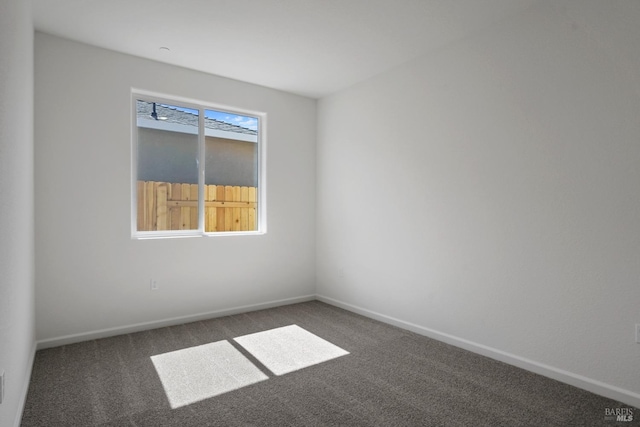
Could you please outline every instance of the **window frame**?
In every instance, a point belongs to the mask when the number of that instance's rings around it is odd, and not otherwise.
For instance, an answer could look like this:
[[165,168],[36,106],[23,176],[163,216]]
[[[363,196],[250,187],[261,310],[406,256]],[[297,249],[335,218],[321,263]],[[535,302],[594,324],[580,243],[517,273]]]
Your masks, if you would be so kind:
[[[263,235],[267,233],[266,210],[266,126],[267,113],[254,111],[213,103],[173,96],[159,94],[143,90],[131,89],[131,212],[131,239],[146,239],[200,237]],[[137,105],[138,100],[170,105],[198,110],[198,228],[190,230],[174,230],[138,231],[137,226],[137,211],[138,141]],[[214,110],[231,114],[253,117],[258,119],[257,135],[257,174],[258,178],[256,196],[256,230],[248,231],[225,231],[205,232],[205,143],[206,139],[205,130],[205,110]]]

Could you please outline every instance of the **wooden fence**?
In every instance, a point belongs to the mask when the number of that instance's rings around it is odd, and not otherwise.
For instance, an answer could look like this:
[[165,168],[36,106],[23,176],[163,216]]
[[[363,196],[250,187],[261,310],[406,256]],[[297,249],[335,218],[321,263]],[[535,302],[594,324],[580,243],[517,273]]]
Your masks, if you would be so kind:
[[[137,231],[182,230],[198,229],[198,184],[190,184],[144,181],[137,181]],[[216,185],[205,185],[205,232],[236,231],[249,231],[257,229],[256,213],[257,203],[257,187],[248,187]]]

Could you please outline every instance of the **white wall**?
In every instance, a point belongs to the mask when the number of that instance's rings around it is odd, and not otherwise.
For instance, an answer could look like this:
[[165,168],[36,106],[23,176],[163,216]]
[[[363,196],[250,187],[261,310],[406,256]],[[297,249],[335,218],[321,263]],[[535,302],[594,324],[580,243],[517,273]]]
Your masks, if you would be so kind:
[[[315,100],[116,53],[43,34],[36,33],[35,54],[35,107],[36,279],[37,339],[43,340],[148,322],[310,295],[315,291]],[[255,111],[267,112],[267,138],[268,234],[260,236],[135,240],[130,239],[131,87]],[[149,278],[157,278],[161,291],[149,291]]]
[[333,301],[462,345],[573,382],[640,405],[640,345],[634,342],[634,323],[640,323],[640,73],[640,1],[546,1],[517,18],[319,101],[318,152],[317,293]]
[[31,19],[30,3],[22,0],[3,0],[0,4],[0,371],[5,371],[5,399],[0,406],[0,426],[11,426],[19,419],[26,394],[34,348],[33,265],[34,261],[33,222],[33,27]]

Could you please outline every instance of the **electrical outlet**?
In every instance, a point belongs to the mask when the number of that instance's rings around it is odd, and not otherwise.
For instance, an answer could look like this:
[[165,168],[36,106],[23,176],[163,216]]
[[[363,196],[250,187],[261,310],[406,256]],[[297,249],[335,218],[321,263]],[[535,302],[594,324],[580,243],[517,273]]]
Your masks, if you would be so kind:
[[640,343],[640,324],[636,324],[635,333],[635,339],[636,343]]
[[4,398],[4,371],[0,371],[0,404],[3,402]]
[[159,288],[157,280],[154,279],[150,279],[150,288],[152,291],[156,291],[160,289]]

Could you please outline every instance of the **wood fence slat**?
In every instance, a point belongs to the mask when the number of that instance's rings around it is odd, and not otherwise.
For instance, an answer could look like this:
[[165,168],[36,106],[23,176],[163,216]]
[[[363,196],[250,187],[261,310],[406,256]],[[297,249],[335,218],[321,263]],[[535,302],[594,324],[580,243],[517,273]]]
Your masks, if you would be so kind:
[[247,230],[249,231],[253,231],[257,229],[256,222],[256,209],[254,208],[248,208],[248,226]]
[[171,206],[171,202],[175,200],[179,201],[182,197],[182,185],[179,183],[171,183],[171,200],[168,202],[170,206],[170,221],[171,230],[180,230],[182,224],[181,211],[181,207]]
[[[137,196],[137,210],[136,219],[138,231],[187,230],[198,228],[198,184],[171,183],[147,181],[138,181],[136,186]],[[205,207],[204,218],[206,232],[225,231],[245,231],[257,229],[257,189],[253,187],[239,186],[205,185],[203,202]]]
[[148,191],[148,186],[147,182],[143,181],[142,182],[143,191],[142,189],[144,201],[143,199],[143,211],[142,226],[142,230],[147,231],[149,231],[148,219],[148,210],[150,209],[149,202],[149,197],[147,193]]
[[257,201],[257,187],[248,187],[248,198],[249,202],[254,204],[255,207],[249,208],[249,220],[248,218],[249,225],[248,230],[252,231],[257,230],[256,215],[256,209],[255,205]]
[[[224,231],[225,223],[225,209],[221,207],[216,207],[216,231]],[[216,201],[225,201],[225,187],[222,185],[216,185]]]
[[[210,209],[205,203],[204,216],[204,228],[205,232],[209,232],[210,227],[209,222]],[[205,202],[209,200],[209,186],[205,184],[204,187],[204,200]]]
[[233,195],[233,187],[231,186],[225,186],[224,188],[225,192],[224,199],[226,201],[232,201],[234,200]]
[[[240,209],[240,230],[245,231],[249,230],[249,208],[244,207]],[[240,188],[240,202],[249,202],[249,194],[248,187],[244,186]]]
[[[191,228],[196,230],[198,227],[198,207],[196,203],[196,207],[190,208],[190,216],[191,216],[190,220]],[[190,200],[194,200],[198,201],[199,197],[198,190],[198,184],[190,184]]]
[[[232,231],[241,231],[241,209],[238,207],[233,207],[233,218]],[[239,201],[241,197],[241,191],[240,187],[233,187],[233,201]]]
[[[232,231],[233,227],[233,209],[225,207],[225,223],[223,231]],[[233,201],[233,186],[225,186],[225,201]]]
[[[215,232],[217,229],[216,214],[217,209],[213,206],[206,204],[205,211],[205,232]],[[206,202],[212,202],[216,200],[216,185],[205,185]]]
[[[172,224],[172,211],[167,203],[166,222],[166,227],[167,230],[171,230]],[[166,183],[167,191],[167,202],[169,201],[171,200],[173,187],[172,183]]]
[[150,231],[154,230],[155,204],[155,182],[149,181],[145,183],[145,195],[146,199],[145,220],[145,230]]
[[157,215],[158,203],[158,191],[161,183],[159,182],[154,182],[154,186],[153,190],[154,194],[154,204],[153,208],[152,225],[152,230],[158,230],[158,219]]
[[[218,225],[217,216],[218,210],[215,206],[211,206],[213,207],[210,207],[210,217],[211,231],[214,232],[218,231]],[[212,185],[210,190],[211,198],[212,196],[211,201],[214,202],[217,200],[217,187],[216,185]]]
[[249,208],[240,208],[240,231],[248,231],[249,229]]
[[145,196],[144,192],[145,186],[143,181],[137,181],[137,193],[136,191],[137,197],[137,231],[146,231],[144,222],[145,204]]
[[168,226],[167,217],[167,199],[168,187],[166,183],[160,183],[157,188],[156,216],[157,230],[167,230],[167,224]]
[[[191,224],[190,207],[181,207],[181,229],[185,230],[192,229]],[[181,184],[182,200],[190,200],[191,195],[190,188],[190,184]]]

